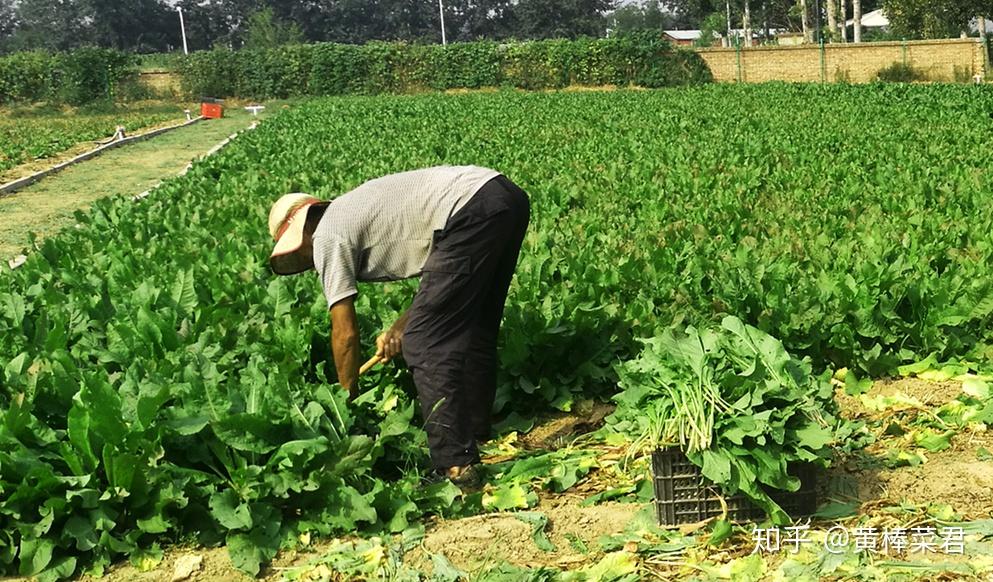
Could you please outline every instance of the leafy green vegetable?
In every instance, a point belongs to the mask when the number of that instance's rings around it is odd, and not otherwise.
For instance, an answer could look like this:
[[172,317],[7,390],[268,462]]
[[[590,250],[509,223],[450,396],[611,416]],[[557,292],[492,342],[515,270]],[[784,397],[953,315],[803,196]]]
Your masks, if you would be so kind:
[[[729,315],[718,329],[672,328],[644,342],[645,348],[638,358],[617,366],[622,390],[615,398],[619,407],[609,419],[606,430],[628,434],[637,446],[653,449],[662,446],[680,446],[708,479],[732,494],[741,490],[769,513],[773,520],[781,523],[789,519],[761,485],[795,492],[800,482],[787,471],[791,463],[812,462],[824,466],[830,461],[830,448],[839,422],[833,417],[835,407],[831,385],[826,377],[814,378],[809,363],[791,358],[779,341]],[[700,422],[676,400],[709,402],[710,434],[699,435]],[[677,396],[695,391],[697,395]]]
[[[58,577],[101,568],[127,555],[154,556],[155,544],[194,535],[207,545],[233,540],[239,565],[249,571],[301,534],[404,530],[425,513],[482,511],[482,495],[458,497],[451,489],[419,486],[428,460],[409,375],[396,365],[379,367],[362,380],[365,395],[351,404],[335,381],[327,338],[327,309],[316,277],[276,278],[266,268],[268,204],[287,191],[306,191],[328,199],[383,173],[436,164],[479,164],[497,168],[522,186],[532,198],[532,222],[504,314],[496,411],[529,419],[535,412],[613,393],[621,375],[620,409],[607,434],[639,436],[671,417],[658,388],[664,382],[716,386],[734,415],[715,414],[711,448],[727,460],[710,459],[707,470],[743,490],[750,483],[789,488],[785,460],[827,458],[815,445],[828,438],[827,381],[811,380],[812,371],[847,366],[861,378],[879,376],[916,361],[980,360],[993,341],[993,283],[990,279],[993,182],[984,135],[975,126],[993,107],[989,86],[718,86],[673,91],[589,93],[518,93],[322,99],[284,111],[138,202],[104,199],[76,217],[80,226],[39,242],[24,266],[0,276],[0,573],[47,571]],[[705,377],[660,347],[635,342],[675,323],[720,335],[721,354],[706,354]],[[364,339],[369,340],[408,305],[417,282],[361,287],[356,300]],[[560,490],[586,475],[588,461],[558,457],[522,467],[510,480]],[[993,422],[993,405],[978,399],[970,422]],[[730,313],[744,325],[714,330],[714,323]],[[797,127],[794,111],[804,111],[821,121]],[[954,378],[970,369],[962,363],[939,371]],[[709,419],[707,399],[687,401]],[[837,146],[831,156],[820,155],[826,139]],[[652,483],[643,480],[637,492],[647,497]],[[493,496],[514,500],[516,488]]]

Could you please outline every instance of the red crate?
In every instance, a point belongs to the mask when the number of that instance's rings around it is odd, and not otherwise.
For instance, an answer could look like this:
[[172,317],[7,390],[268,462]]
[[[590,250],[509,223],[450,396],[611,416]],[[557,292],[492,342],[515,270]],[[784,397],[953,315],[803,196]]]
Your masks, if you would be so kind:
[[219,119],[223,117],[223,109],[222,105],[215,103],[201,103],[201,115],[207,119]]

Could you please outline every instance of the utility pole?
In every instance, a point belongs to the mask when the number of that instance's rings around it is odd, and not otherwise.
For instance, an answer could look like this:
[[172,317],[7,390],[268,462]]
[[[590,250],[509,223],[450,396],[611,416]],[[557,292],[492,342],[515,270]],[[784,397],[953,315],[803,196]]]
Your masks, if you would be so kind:
[[179,14],[181,29],[183,45],[184,54],[188,56],[188,49],[186,33],[185,28],[185,24],[182,9],[180,6],[177,6],[177,10]]
[[447,41],[446,36],[444,19],[443,4],[442,0],[438,0],[439,4],[439,12],[440,16],[441,28],[442,44],[447,46]]

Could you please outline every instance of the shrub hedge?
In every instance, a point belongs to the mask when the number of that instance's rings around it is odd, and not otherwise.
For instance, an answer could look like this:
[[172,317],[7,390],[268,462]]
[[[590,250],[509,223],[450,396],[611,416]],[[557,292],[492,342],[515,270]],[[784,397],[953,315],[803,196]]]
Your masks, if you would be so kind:
[[264,98],[281,98],[302,95],[401,93],[462,88],[513,87],[528,89],[551,89],[574,85],[637,85],[650,88],[708,82],[712,80],[711,73],[699,56],[692,52],[679,50],[655,34],[637,34],[607,39],[551,40],[503,44],[487,41],[451,44],[447,46],[376,42],[363,45],[348,45],[328,43],[289,46],[272,49],[232,51],[220,49],[195,53],[182,59],[181,72],[184,86],[193,96]]
[[0,103],[35,101],[58,102],[79,105],[103,99],[113,99],[117,87],[125,80],[136,75],[137,56],[118,51],[98,48],[82,48],[68,53],[22,52],[0,57]]
[[[363,45],[325,43],[287,46],[273,49],[233,51],[221,49],[199,52],[177,59],[185,89],[193,96],[265,98],[281,98],[302,95],[401,93],[461,88],[512,87],[527,89],[551,89],[574,85],[638,85],[650,88],[712,81],[711,73],[701,58],[693,52],[678,50],[656,34],[642,33],[606,39],[551,40],[502,44],[489,41],[451,44],[447,46],[376,42]],[[84,48],[68,53],[24,52],[0,57],[0,103],[44,101],[78,105],[119,96],[136,76],[140,59],[135,55],[101,48]]]

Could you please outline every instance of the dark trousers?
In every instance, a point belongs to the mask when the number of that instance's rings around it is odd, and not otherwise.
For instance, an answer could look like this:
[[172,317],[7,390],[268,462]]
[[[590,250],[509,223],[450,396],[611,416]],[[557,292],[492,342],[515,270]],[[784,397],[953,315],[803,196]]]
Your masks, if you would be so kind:
[[419,288],[411,306],[402,345],[404,358],[411,371],[417,389],[433,464],[438,469],[478,462],[477,440],[488,438],[491,427],[491,414],[496,390],[497,338],[506,298],[530,215],[528,196],[507,178],[498,176],[485,184],[448,222],[443,230],[435,231],[432,251],[424,265]]

